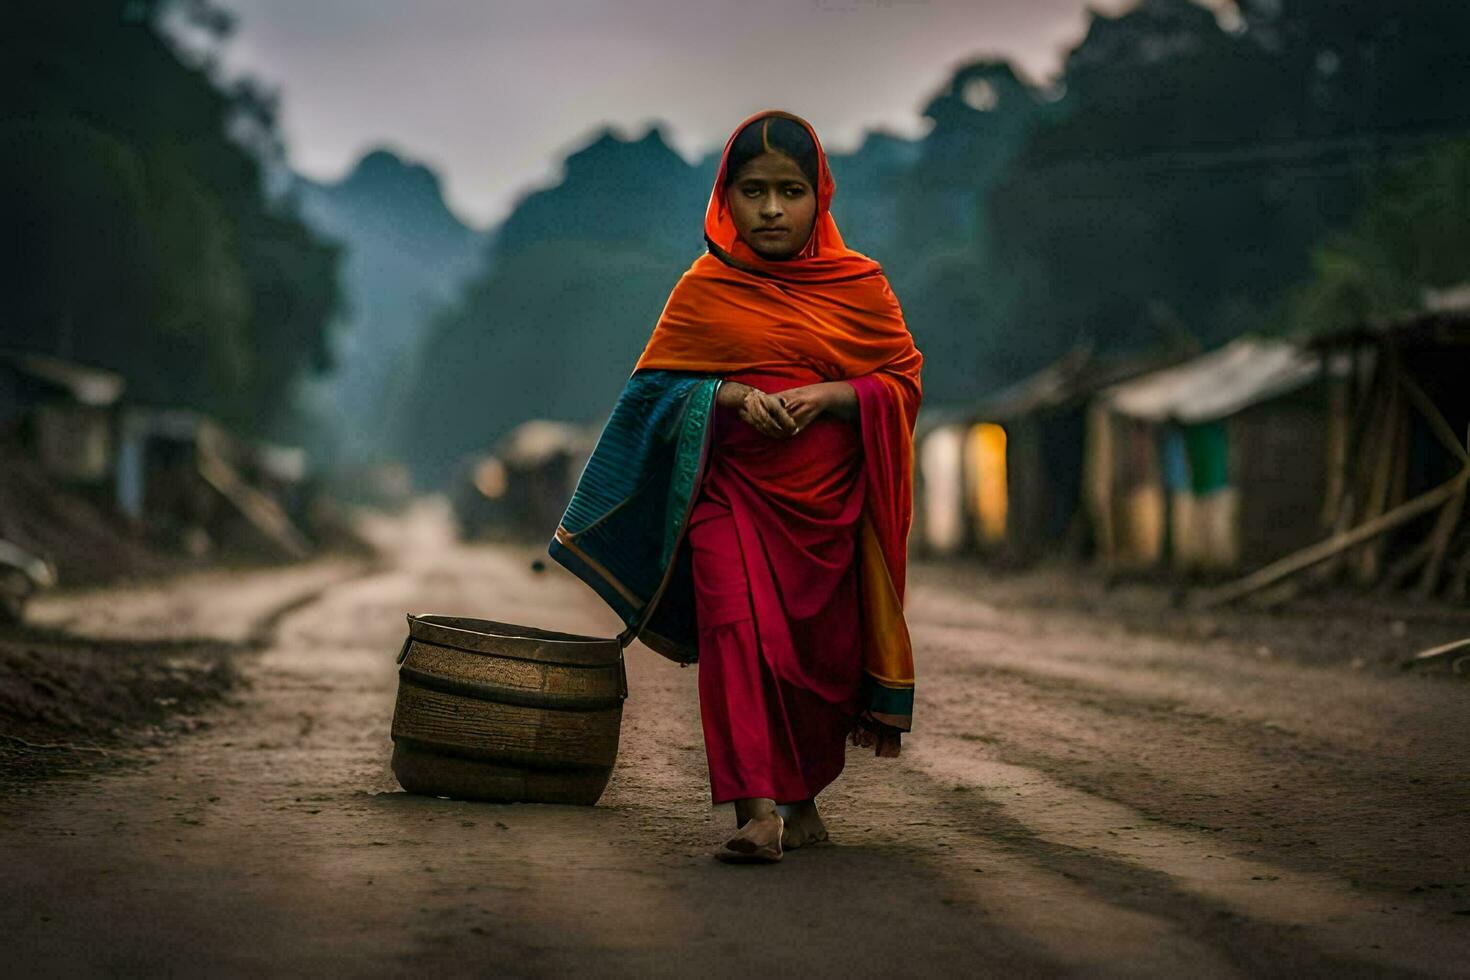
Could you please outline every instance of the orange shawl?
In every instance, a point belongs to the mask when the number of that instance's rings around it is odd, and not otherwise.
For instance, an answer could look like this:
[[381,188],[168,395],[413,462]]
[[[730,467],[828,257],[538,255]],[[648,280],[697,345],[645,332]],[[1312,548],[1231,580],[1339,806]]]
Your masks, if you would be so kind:
[[[906,542],[912,515],[912,434],[921,399],[920,372],[922,357],[913,342],[896,299],[878,262],[845,246],[829,208],[836,185],[814,130],[801,118],[772,109],[744,120],[726,144],[706,213],[704,230],[709,252],[696,260],[674,288],[635,370],[658,369],[723,374],[794,364],[808,367],[827,380],[862,380],[859,390],[869,491],[861,544],[863,605],[869,621],[864,630],[864,667],[871,680],[896,694],[912,692],[914,677],[911,647],[902,608],[906,562]],[[783,116],[805,126],[818,150],[817,214],[812,235],[799,255],[779,262],[763,258],[738,237],[724,194],[730,147],[744,126],[767,116]],[[906,712],[872,711],[874,720],[907,730]]]

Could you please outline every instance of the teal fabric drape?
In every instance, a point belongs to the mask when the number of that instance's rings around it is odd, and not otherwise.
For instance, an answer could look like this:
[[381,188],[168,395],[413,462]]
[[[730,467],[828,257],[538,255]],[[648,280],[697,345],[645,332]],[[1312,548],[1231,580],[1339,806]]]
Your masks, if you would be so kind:
[[626,645],[636,638],[671,659],[686,663],[697,660],[697,634],[688,551],[679,547],[704,468],[708,450],[711,414],[720,378],[672,371],[637,371],[626,384],[586,466],[548,550],[551,556],[594,589],[622,619],[626,627],[620,639]]

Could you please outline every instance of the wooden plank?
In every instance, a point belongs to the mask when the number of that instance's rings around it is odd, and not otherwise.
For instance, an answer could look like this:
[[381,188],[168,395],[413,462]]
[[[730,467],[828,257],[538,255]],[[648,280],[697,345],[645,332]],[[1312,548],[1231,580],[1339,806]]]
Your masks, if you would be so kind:
[[[1385,502],[1385,510],[1394,509],[1404,502],[1407,494],[1409,445],[1412,436],[1411,415],[1402,405],[1402,399],[1397,417],[1398,424],[1392,452],[1392,481],[1388,497]],[[1374,552],[1375,578],[1380,575],[1388,550],[1387,535],[1377,538],[1370,546]]]
[[[1427,542],[1430,550],[1416,593],[1423,599],[1432,595],[1438,583],[1444,558],[1454,531],[1462,515],[1466,496],[1462,494],[1446,503]],[[1400,382],[1408,399],[1426,420],[1436,436],[1450,453],[1466,465],[1470,465],[1470,434],[1464,445],[1433,401],[1407,372],[1400,372]]]
[[[1352,427],[1347,449],[1348,457],[1344,490],[1330,528],[1330,534],[1340,534],[1350,529],[1367,495],[1370,461],[1376,458],[1381,429],[1382,407],[1388,397],[1384,372],[1378,370],[1376,362],[1371,377],[1363,383],[1355,406]],[[1314,582],[1321,583],[1335,579],[1348,558],[1347,554],[1338,554],[1320,564],[1314,574]],[[1357,349],[1355,348],[1355,384],[1361,379],[1356,370]]]
[[[1396,372],[1386,372],[1384,407],[1377,426],[1377,437],[1367,460],[1370,466],[1360,521],[1370,522],[1386,512],[1390,493],[1394,480],[1394,469],[1399,454],[1400,412]],[[1356,552],[1350,560],[1354,578],[1362,586],[1370,585],[1378,575],[1380,555],[1375,536],[1365,540],[1367,545]]]
[[1323,377],[1328,379],[1326,405],[1328,423],[1325,467],[1326,477],[1320,521],[1323,530],[1332,530],[1342,507],[1347,488],[1350,466],[1349,442],[1352,437],[1353,420],[1349,402],[1349,386],[1333,383],[1325,365],[1330,355],[1323,353]]
[[206,443],[200,443],[197,452],[197,471],[243,519],[286,557],[299,560],[308,556],[311,551],[310,542],[295,526],[279,503],[264,491],[246,482],[226,459]]
[[1432,431],[1451,454],[1465,464],[1470,465],[1470,451],[1460,441],[1453,429],[1433,401],[1407,372],[1400,369],[1398,373],[1399,384],[1403,388],[1408,400],[1428,422]]
[[1403,664],[1407,667],[1419,666],[1438,660],[1451,658],[1470,657],[1470,639],[1463,639],[1422,651]]

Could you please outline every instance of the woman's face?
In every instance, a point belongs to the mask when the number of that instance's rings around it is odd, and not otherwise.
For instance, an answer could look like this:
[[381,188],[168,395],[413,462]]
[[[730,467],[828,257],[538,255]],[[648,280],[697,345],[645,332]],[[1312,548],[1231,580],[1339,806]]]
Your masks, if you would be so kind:
[[816,193],[795,161],[782,153],[766,152],[748,161],[735,176],[726,190],[729,209],[740,238],[763,258],[779,260],[792,257],[805,246],[812,232],[817,209]]

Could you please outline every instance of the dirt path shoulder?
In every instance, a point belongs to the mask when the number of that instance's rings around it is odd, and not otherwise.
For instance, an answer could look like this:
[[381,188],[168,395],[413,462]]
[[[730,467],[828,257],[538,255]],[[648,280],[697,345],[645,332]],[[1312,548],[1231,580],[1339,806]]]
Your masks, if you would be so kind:
[[372,563],[332,558],[290,567],[192,572],[130,586],[66,591],[41,597],[31,607],[25,624],[0,631],[0,782],[89,773],[139,761],[180,734],[196,731],[213,723],[205,714],[218,702],[239,696],[245,680],[238,657],[267,648],[281,619],[338,585],[371,572]]

